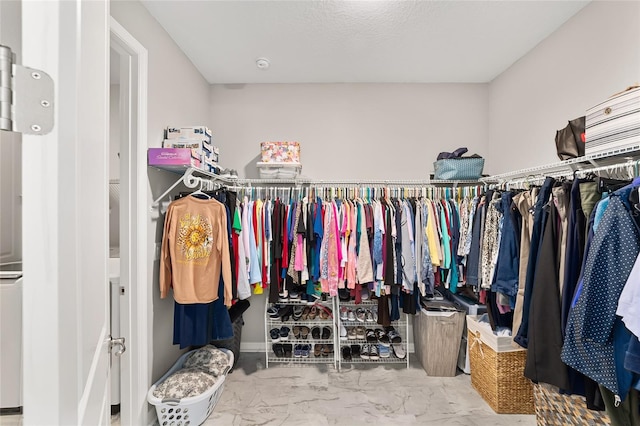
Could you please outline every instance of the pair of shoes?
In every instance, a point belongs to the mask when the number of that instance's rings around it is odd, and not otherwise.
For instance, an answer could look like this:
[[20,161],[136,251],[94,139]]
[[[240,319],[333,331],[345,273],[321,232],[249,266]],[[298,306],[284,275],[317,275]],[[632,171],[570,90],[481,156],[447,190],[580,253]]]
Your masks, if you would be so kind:
[[390,345],[390,341],[389,337],[385,331],[381,329],[375,329],[375,334],[379,344],[383,346],[388,348]]
[[311,350],[311,345],[307,344],[299,344],[294,346],[294,357],[299,358],[299,357],[308,358]]
[[351,361],[352,359],[352,354],[351,347],[349,346],[343,346],[341,350],[342,352],[342,359],[345,361]]
[[310,331],[309,327],[305,326],[294,326],[293,328],[293,332],[296,339],[307,339]]
[[402,339],[400,335],[393,326],[388,326],[390,327],[385,327],[385,331],[387,332],[389,339],[391,343],[401,343]]
[[323,339],[321,340],[326,340],[330,339],[331,335],[331,329],[328,327],[323,327],[321,330],[320,327],[312,327],[311,332],[312,338],[318,340]]
[[378,341],[375,330],[371,329],[366,329],[365,336],[367,342],[370,343],[375,343]]
[[274,354],[278,357],[291,357],[292,355],[293,344],[283,344],[277,343],[272,345],[272,347]]
[[333,344],[316,344],[314,347],[314,356],[317,357],[328,357],[332,352],[333,354]]
[[360,357],[363,359],[378,360],[379,358],[379,352],[378,345],[374,344],[366,344],[362,346]]
[[288,327],[283,326],[279,330],[278,328],[274,328],[270,330],[270,334],[271,340],[272,342],[287,341],[290,330]]
[[406,357],[406,353],[401,343],[395,343],[391,345],[391,349],[392,349],[395,356],[400,359],[404,359]]

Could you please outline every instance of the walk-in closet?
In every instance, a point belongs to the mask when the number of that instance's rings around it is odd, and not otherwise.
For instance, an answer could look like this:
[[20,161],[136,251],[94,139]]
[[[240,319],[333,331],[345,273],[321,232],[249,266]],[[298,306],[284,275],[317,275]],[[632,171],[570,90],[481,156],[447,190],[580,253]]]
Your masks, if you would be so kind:
[[640,334],[637,292],[640,251],[640,3],[635,1],[279,0],[260,1],[82,0],[1,0],[0,5],[0,328],[0,425],[385,425],[640,425]]

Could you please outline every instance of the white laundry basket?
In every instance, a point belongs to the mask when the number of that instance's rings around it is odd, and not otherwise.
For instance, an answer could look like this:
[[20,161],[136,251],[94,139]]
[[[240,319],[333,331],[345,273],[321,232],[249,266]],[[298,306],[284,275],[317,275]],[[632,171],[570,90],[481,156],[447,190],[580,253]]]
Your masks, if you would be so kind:
[[225,370],[224,374],[218,377],[216,383],[209,390],[202,394],[197,396],[179,399],[160,399],[154,396],[153,393],[157,387],[171,375],[182,367],[184,363],[191,353],[195,352],[195,350],[187,352],[180,357],[167,373],[155,383],[151,387],[148,392],[147,397],[148,402],[155,406],[159,424],[161,426],[194,426],[203,424],[211,413],[221,396],[223,391],[227,373],[233,364],[234,358],[233,352],[227,349],[219,348],[229,358],[229,367]]

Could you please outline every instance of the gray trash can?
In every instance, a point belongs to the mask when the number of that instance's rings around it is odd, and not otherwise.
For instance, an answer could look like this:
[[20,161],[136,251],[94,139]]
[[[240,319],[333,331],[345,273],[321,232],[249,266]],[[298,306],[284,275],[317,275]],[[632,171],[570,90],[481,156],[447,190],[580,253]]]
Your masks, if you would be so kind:
[[466,312],[457,310],[451,306],[452,310],[443,309],[437,310],[431,310],[423,309],[414,317],[413,328],[415,352],[424,369],[429,376],[451,377],[455,376],[462,333],[465,323]]

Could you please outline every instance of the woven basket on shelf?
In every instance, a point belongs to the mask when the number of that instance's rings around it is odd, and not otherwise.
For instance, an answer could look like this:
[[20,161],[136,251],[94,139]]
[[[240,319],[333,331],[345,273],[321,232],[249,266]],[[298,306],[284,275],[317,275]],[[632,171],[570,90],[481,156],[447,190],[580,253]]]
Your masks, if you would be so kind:
[[497,352],[482,340],[482,333],[469,330],[468,335],[471,376],[472,385],[497,414],[534,414],[535,412],[532,382],[523,375],[526,359],[526,350],[520,350],[501,352]]
[[560,394],[555,387],[547,384],[536,384],[534,388],[535,408],[537,424],[547,426],[607,426],[612,425],[606,412],[593,411],[588,409],[583,396]]

